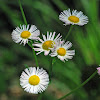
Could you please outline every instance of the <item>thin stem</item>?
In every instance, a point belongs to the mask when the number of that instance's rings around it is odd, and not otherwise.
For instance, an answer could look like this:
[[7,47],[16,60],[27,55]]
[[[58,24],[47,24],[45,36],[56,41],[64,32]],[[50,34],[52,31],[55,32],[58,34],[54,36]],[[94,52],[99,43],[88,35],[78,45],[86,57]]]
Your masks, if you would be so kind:
[[56,61],[56,60],[57,59],[53,58],[54,59],[50,58],[50,62],[49,71],[50,82],[51,84],[52,72],[52,68],[54,64]]
[[70,34],[73,27],[73,25],[71,25],[69,30],[65,38],[65,41],[67,39]]
[[53,66],[52,62],[52,58],[50,58],[50,62],[49,71],[50,82],[51,82],[52,72],[52,64]]
[[28,44],[32,49],[34,57],[37,67],[40,65],[38,65],[38,61],[36,55],[36,54],[33,48],[35,48],[31,45],[34,43],[30,40],[30,44],[28,41]]
[[33,48],[30,42],[28,42],[28,45],[32,48]]
[[35,51],[34,50],[34,46],[33,49],[32,48],[34,57],[37,67],[39,67],[38,62]]
[[21,1],[19,0],[19,4],[20,8],[23,18],[25,24],[27,25],[27,21],[23,10],[21,3]]
[[97,74],[97,69],[89,78],[80,85],[74,89],[70,92],[59,99],[57,100],[61,100],[70,95],[77,90],[83,86],[89,81]]

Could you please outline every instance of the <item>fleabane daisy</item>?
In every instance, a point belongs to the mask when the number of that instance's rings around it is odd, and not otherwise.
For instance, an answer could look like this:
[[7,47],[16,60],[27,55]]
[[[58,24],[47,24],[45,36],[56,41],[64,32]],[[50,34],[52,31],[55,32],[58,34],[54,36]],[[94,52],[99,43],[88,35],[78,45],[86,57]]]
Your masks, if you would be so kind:
[[72,48],[72,43],[68,41],[66,43],[64,42],[60,43],[62,42],[60,40],[57,44],[57,46],[52,52],[50,55],[52,57],[58,56],[57,57],[62,61],[66,61],[64,60],[68,61],[68,59],[72,59],[73,55],[75,55],[75,50],[68,50],[71,46]]
[[71,12],[69,8],[68,10],[65,10],[62,12],[61,13],[59,16],[59,19],[65,23],[64,25],[69,25],[70,24],[75,25],[73,24],[78,25],[83,26],[83,25],[88,23],[88,17],[85,15],[84,15],[82,11],[73,10],[71,14]]
[[29,25],[23,25],[21,26],[20,24],[20,27],[16,27],[15,31],[14,29],[12,33],[12,38],[15,43],[19,43],[22,44],[23,42],[24,46],[27,42],[28,44],[28,39],[30,39],[34,40],[38,39],[38,37],[40,34],[40,32],[35,25],[31,25],[29,29]]
[[42,52],[44,52],[44,55],[48,55],[51,49],[52,50],[56,45],[57,41],[61,39],[62,35],[61,37],[59,33],[55,38],[55,32],[52,33],[51,31],[49,36],[49,32],[47,32],[47,39],[46,36],[42,34],[43,38],[43,40],[39,38],[39,41],[42,43],[37,43],[33,44],[33,46],[37,46],[37,48],[32,48],[36,51],[38,51],[37,55],[41,53]]
[[35,68],[37,67],[28,67],[30,68],[26,68],[22,73],[20,77],[20,84],[22,87],[22,89],[23,87],[25,91],[30,93],[37,94],[42,92],[46,90],[45,89],[48,87],[49,81],[49,77],[46,71],[42,68],[39,69],[39,67]]

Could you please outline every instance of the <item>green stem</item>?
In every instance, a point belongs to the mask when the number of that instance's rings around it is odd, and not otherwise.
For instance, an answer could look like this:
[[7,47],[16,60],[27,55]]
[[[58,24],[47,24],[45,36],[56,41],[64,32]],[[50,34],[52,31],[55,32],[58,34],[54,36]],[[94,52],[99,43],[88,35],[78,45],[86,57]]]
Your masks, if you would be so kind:
[[[39,66],[38,63],[37,57],[35,51],[34,52],[34,47],[32,46],[32,48],[34,57],[37,67]],[[29,42],[31,42],[31,46],[33,44],[32,40]]]
[[52,62],[52,58],[50,58],[50,62],[49,71],[50,82],[51,82],[52,72],[52,64],[53,66]]
[[89,78],[80,85],[74,89],[70,92],[59,99],[57,100],[61,100],[70,95],[77,90],[83,86],[89,81],[97,74],[97,69]]
[[67,39],[70,34],[73,27],[73,25],[71,25],[69,30],[65,38],[65,41]]
[[31,44],[30,43],[29,41],[28,44],[31,48],[33,48]]
[[25,24],[27,25],[27,21],[23,10],[21,3],[21,1],[19,0],[19,4],[20,8],[23,18]]
[[28,44],[32,49],[34,57],[36,64],[37,68],[39,65],[38,66],[38,61],[36,55],[36,54],[33,48],[35,48],[31,45],[34,43],[30,40],[30,44],[28,41]]
[[50,62],[49,71],[50,82],[51,82],[52,72],[52,68],[54,64],[56,61],[56,60],[57,59],[53,58],[54,59],[50,58]]

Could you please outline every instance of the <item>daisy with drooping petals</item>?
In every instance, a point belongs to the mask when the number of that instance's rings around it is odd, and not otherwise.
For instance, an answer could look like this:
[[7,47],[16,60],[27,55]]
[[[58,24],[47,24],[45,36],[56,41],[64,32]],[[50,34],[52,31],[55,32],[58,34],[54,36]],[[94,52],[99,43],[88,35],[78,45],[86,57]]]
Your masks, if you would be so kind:
[[43,36],[43,40],[39,38],[39,41],[42,43],[37,43],[33,44],[33,46],[37,46],[39,48],[32,48],[36,51],[40,51],[37,53],[37,55],[41,53],[42,52],[44,52],[44,55],[48,55],[51,49],[53,49],[56,45],[57,41],[61,39],[62,35],[61,37],[59,33],[56,37],[55,39],[55,32],[52,33],[51,31],[49,36],[49,32],[47,32],[47,39],[45,35],[41,35]]
[[15,43],[19,43],[22,44],[23,42],[24,46],[27,42],[28,44],[28,39],[33,39],[34,40],[38,39],[38,37],[40,34],[40,32],[35,25],[31,25],[30,29],[29,26],[30,25],[23,25],[21,26],[20,24],[20,27],[16,27],[15,31],[14,29],[12,33],[12,38]]
[[57,44],[57,46],[50,55],[52,56],[50,57],[55,57],[56,56],[62,61],[66,60],[67,61],[69,60],[67,59],[72,59],[73,55],[75,55],[75,50],[68,50],[71,46],[72,48],[72,43],[68,41],[65,43],[63,42],[62,44],[60,40]]
[[39,67],[35,68],[37,67],[28,67],[30,68],[26,68],[22,73],[20,77],[20,84],[22,87],[22,89],[23,87],[25,91],[30,93],[37,94],[43,92],[47,87],[49,83],[49,77],[46,71],[42,68],[39,69]]
[[68,10],[65,10],[62,12],[61,13],[59,16],[59,19],[65,23],[64,25],[69,25],[70,24],[75,25],[73,24],[78,25],[83,26],[83,25],[88,23],[88,17],[87,16],[83,14],[84,13],[80,11],[78,12],[77,10],[73,10],[71,14],[71,12],[69,8]]

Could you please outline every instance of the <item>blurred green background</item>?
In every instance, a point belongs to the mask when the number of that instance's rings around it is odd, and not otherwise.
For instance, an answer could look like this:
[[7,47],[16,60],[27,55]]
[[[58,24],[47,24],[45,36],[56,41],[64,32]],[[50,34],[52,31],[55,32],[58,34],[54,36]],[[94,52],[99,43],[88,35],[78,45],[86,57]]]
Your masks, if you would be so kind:
[[[46,34],[48,30],[49,31],[56,32],[57,34],[60,33],[65,37],[71,25],[67,26],[63,26],[63,24],[59,19],[58,17],[61,11],[71,8],[71,10],[75,9],[79,11],[83,11],[85,15],[89,16],[89,23],[86,25],[81,27],[79,26],[74,26],[73,30],[72,30],[71,34],[67,40],[71,41],[73,43],[73,47],[70,49],[74,49],[76,50],[76,54],[73,58],[73,59],[68,61],[64,63],[59,60],[57,60],[53,67],[53,70],[52,81],[48,88],[43,94],[42,97],[39,93],[39,95],[34,95],[24,92],[24,91],[19,84],[19,78],[21,74],[21,73],[24,69],[26,64],[30,66],[36,66],[32,52],[31,48],[28,47],[28,45],[25,46],[17,44],[12,41],[11,34],[13,29],[21,24],[24,24],[19,5],[17,0],[0,0],[0,100],[38,100],[42,99],[40,100],[56,100],[56,99],[61,97],[76,87],[88,78],[96,69],[100,63],[100,45],[99,47],[100,41],[100,15],[99,11],[100,9],[99,4],[100,6],[100,1],[98,0],[21,0],[26,17],[27,20],[29,24],[33,24],[37,26],[41,33]],[[65,100],[100,100],[100,79],[98,75],[97,75],[83,87],[71,95],[64,99]],[[38,58],[39,66],[44,68],[45,69],[49,72],[49,67],[50,63],[49,60],[50,56],[44,56],[43,53],[37,56]]]

